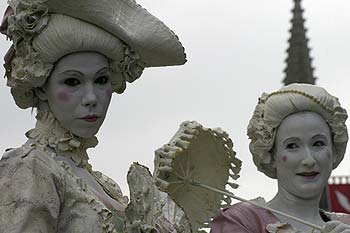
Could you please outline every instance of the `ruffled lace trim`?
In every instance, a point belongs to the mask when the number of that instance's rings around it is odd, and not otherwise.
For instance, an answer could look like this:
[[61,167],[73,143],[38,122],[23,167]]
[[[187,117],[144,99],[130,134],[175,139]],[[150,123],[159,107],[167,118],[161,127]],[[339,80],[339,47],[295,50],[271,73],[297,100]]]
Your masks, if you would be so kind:
[[77,166],[91,170],[91,166],[88,162],[89,157],[86,152],[87,148],[91,148],[96,146],[98,142],[96,137],[85,139],[79,137],[74,135],[67,130],[59,123],[51,112],[39,112],[36,117],[37,119],[36,127],[28,131],[25,135],[30,139],[35,140],[38,144],[44,148],[48,146],[52,148],[55,152],[57,156],[58,155],[69,157],[75,162]]
[[[102,201],[98,199],[92,191],[88,189],[88,185],[86,183],[83,179],[77,177],[71,170],[71,166],[64,161],[60,161],[61,166],[63,167],[68,174],[76,180],[76,184],[78,188],[86,194],[87,202],[90,206],[97,214],[101,218],[102,222],[102,226],[103,232],[108,233],[118,233],[122,232],[124,224],[124,214],[119,211],[112,209],[108,209]],[[122,203],[121,199],[116,201],[118,201]]]
[[46,146],[52,148],[56,154],[56,155],[68,157],[79,167],[86,168],[89,172],[102,187],[107,194],[116,200],[126,205],[128,201],[127,197],[123,196],[119,186],[111,179],[100,172],[92,170],[92,166],[88,162],[89,157],[86,152],[87,148],[92,148],[96,146],[98,142],[96,137],[85,139],[74,135],[63,127],[57,120],[51,112],[39,112],[36,117],[37,119],[36,127],[26,133],[27,138],[35,140],[45,151]]
[[[36,117],[37,119],[36,127],[25,134],[28,138],[36,141],[37,145],[47,151],[47,147],[52,148],[54,152],[54,156],[63,156],[68,157],[78,166],[87,169],[88,171],[102,187],[106,193],[122,205],[126,206],[128,199],[122,195],[120,188],[114,181],[101,173],[97,171],[93,171],[91,166],[88,162],[89,157],[86,152],[87,149],[96,146],[98,142],[96,137],[86,139],[75,136],[63,127],[57,120],[51,112],[39,112]],[[89,191],[86,182],[80,178],[76,177],[71,171],[70,166],[63,161],[60,163],[64,170],[73,177],[75,177],[78,187],[87,194],[89,204],[102,219],[102,227],[105,233],[115,233],[122,231],[124,218],[123,215],[114,209],[110,210],[97,198]]]

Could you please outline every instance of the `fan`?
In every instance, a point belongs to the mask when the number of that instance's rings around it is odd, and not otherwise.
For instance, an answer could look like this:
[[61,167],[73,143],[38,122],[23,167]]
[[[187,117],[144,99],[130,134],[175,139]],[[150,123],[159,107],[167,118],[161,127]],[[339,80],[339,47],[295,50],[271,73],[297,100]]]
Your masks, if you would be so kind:
[[155,168],[154,175],[157,183],[161,190],[166,191],[184,210],[189,219],[194,233],[203,226],[203,222],[208,221],[212,218],[223,205],[229,205],[231,200],[226,193],[213,192],[213,191],[199,187],[203,184],[222,190],[226,190],[227,184],[234,188],[238,188],[237,184],[228,181],[230,177],[234,180],[238,179],[241,166],[241,161],[235,157],[235,152],[232,150],[233,144],[227,133],[220,129],[210,129],[206,128],[194,121],[191,122],[187,121],[182,123],[180,128],[171,141],[155,152]]
[[194,121],[187,121],[182,123],[179,129],[169,143],[155,151],[155,166],[154,177],[159,188],[169,194],[184,210],[191,224],[192,232],[197,232],[203,225],[203,223],[208,223],[215,216],[219,209],[230,204],[231,198],[252,204],[289,218],[319,230],[323,230],[321,227],[294,217],[282,212],[272,209],[265,205],[239,197],[225,190],[227,185],[234,189],[238,188],[238,184],[231,182],[238,179],[242,163],[237,157],[232,148],[233,144],[227,133],[219,128],[213,129],[206,128]]

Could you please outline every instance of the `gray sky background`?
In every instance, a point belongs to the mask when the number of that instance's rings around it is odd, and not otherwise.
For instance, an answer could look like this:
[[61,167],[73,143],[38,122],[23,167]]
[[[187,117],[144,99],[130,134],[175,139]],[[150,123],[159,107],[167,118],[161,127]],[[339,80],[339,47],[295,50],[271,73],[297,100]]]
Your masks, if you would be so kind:
[[[262,196],[270,200],[276,191],[277,186],[275,182],[256,170],[249,153],[246,127],[259,97],[263,91],[269,92],[281,87],[285,59],[291,18],[292,0],[138,0],[138,3],[162,20],[178,35],[186,50],[188,61],[184,66],[146,69],[141,78],[129,86],[123,95],[114,95],[107,118],[98,135],[100,144],[89,152],[94,169],[99,170],[113,178],[122,188],[124,193],[128,194],[126,176],[129,165],[135,160],[153,169],[154,150],[167,143],[178,128],[181,122],[187,120],[195,120],[207,127],[220,127],[229,133],[235,144],[235,150],[244,164],[239,181],[240,186],[235,193],[247,198]],[[306,10],[304,15],[307,19],[308,36],[310,40],[311,54],[314,59],[315,74],[318,78],[317,83],[339,98],[343,106],[350,112],[349,72],[350,36],[349,24],[350,20],[350,0],[305,0],[302,5]],[[0,139],[0,152],[9,147],[16,147],[25,142],[24,132],[34,126],[34,117],[29,110],[21,110],[15,106],[4,79],[0,79],[0,102],[1,106]],[[340,166],[332,173],[338,175],[350,174],[350,154],[348,153]],[[4,55],[10,43],[3,36],[0,40],[0,54]],[[0,2],[0,12],[4,12],[6,1]],[[5,72],[1,68],[0,77]]]

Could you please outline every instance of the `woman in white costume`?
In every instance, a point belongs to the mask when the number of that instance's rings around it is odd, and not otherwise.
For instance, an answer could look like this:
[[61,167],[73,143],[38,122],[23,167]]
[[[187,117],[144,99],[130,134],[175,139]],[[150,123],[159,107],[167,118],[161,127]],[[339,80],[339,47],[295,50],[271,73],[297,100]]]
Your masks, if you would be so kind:
[[[348,139],[347,128],[345,124],[347,113],[341,106],[337,98],[331,95],[321,87],[305,84],[292,84],[270,94],[264,93],[260,98],[248,127],[248,134],[250,141],[250,150],[253,156],[253,160],[259,171],[272,178],[277,179],[278,191],[273,199],[264,204],[272,208],[322,227],[324,233],[350,233],[350,216],[345,214],[328,213],[319,209],[319,202],[323,191],[326,186],[332,170],[338,166],[344,156]],[[213,222],[211,233],[224,233],[233,232],[238,233],[319,232],[310,227],[285,217],[247,203],[238,203],[220,212]]]
[[[7,82],[16,103],[21,109],[32,108],[38,109],[36,127],[26,133],[28,140],[22,147],[7,150],[0,161],[0,232],[5,233],[50,233],[155,232],[189,232],[189,227],[184,213],[179,210],[176,218],[169,218],[157,204],[178,206],[169,199],[161,199],[151,196],[159,193],[154,187],[131,187],[140,198],[128,206],[128,199],[123,195],[115,182],[101,173],[93,170],[88,160],[87,149],[97,145],[96,134],[103,123],[113,92],[122,93],[126,87],[126,82],[132,82],[141,76],[144,67],[180,65],[185,63],[184,50],[176,35],[160,21],[132,0],[10,0],[0,30],[13,41],[13,45],[5,57],[5,63]],[[130,172],[130,185],[135,185],[138,178],[150,179],[148,174],[135,176]],[[142,188],[147,195],[137,191]]]

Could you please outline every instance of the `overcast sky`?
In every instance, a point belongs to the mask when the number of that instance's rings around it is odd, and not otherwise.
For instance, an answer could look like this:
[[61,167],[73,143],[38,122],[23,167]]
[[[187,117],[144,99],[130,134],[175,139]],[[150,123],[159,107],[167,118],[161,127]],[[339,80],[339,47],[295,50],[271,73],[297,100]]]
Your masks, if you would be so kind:
[[[123,95],[114,95],[107,118],[98,135],[100,143],[95,149],[89,150],[91,161],[95,170],[99,170],[108,175],[120,184],[124,193],[128,194],[126,176],[129,165],[135,160],[153,169],[154,150],[167,143],[184,120],[195,120],[207,127],[220,127],[229,133],[235,145],[235,150],[244,164],[239,181],[240,186],[234,193],[247,198],[262,196],[269,200],[276,193],[276,182],[256,170],[249,153],[246,127],[260,95],[265,91],[269,92],[280,88],[282,84],[284,64],[289,34],[292,4],[291,0],[137,0],[140,4],[163,21],[178,35],[186,50],[188,61],[184,66],[147,69],[139,80],[129,86]],[[317,83],[339,98],[343,106],[350,112],[350,80],[349,76],[350,32],[349,28],[350,18],[350,0],[305,0],[303,4],[310,42]],[[33,127],[35,122],[30,110],[20,110],[14,103],[4,79],[0,79],[0,100],[2,112],[0,127],[0,152],[6,148],[19,146],[26,141],[24,132]],[[348,153],[342,163],[332,174],[341,175],[350,174],[350,154]],[[0,54],[4,55],[10,43],[2,36],[0,46]],[[4,11],[6,2],[1,0],[0,11]],[[1,68],[0,75],[5,71]]]

